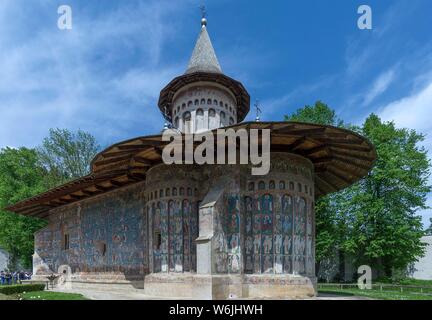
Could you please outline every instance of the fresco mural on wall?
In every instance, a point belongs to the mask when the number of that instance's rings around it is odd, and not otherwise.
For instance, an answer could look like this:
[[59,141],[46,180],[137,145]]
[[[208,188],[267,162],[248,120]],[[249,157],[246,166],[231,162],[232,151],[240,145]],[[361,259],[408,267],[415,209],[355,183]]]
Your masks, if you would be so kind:
[[143,210],[141,201],[132,193],[124,193],[114,197],[107,197],[102,200],[83,204],[81,213],[82,246],[86,267],[92,269],[108,271],[121,271],[127,273],[139,273],[143,266],[147,261],[144,257],[145,244],[143,231],[145,227],[143,216]]
[[292,244],[293,222],[293,200],[291,196],[286,194],[282,196],[282,221],[283,253],[283,273],[292,273]]
[[[153,272],[188,272],[196,270],[196,245],[194,241],[198,236],[198,223],[196,207],[193,202],[186,199],[182,201],[178,200],[159,201],[153,214],[153,241]],[[179,193],[183,195],[185,192],[185,188],[180,188]]]
[[[307,273],[313,276],[313,259],[311,255],[313,251],[313,217],[310,213],[313,209],[310,202],[308,207],[305,199],[297,196],[295,202],[293,196],[287,194],[283,191],[288,184],[282,182],[278,182],[279,190],[275,191],[276,185],[270,180],[268,193],[248,196],[244,197],[245,216],[244,235],[244,269],[245,273],[297,273],[302,274]],[[265,182],[258,182],[258,190],[265,190]],[[253,186],[249,185],[249,191],[253,191]],[[309,260],[311,264],[306,264]],[[305,270],[307,265],[309,269]]]
[[226,228],[226,232],[228,243],[228,271],[231,273],[238,273],[240,270],[240,216],[239,199],[238,195],[229,195],[227,202]]
[[306,203],[304,198],[296,196],[295,205],[294,228],[294,271],[300,274],[304,274],[306,270],[305,271],[306,257]]
[[48,265],[51,271],[57,271],[58,267],[65,264],[69,265],[73,272],[122,272],[126,274],[141,274],[148,268],[148,261],[146,253],[146,244],[145,240],[147,229],[145,223],[142,203],[139,188],[131,188],[112,195],[100,197],[71,206],[64,207],[56,211],[50,216],[49,225],[35,234],[35,249],[41,264]]

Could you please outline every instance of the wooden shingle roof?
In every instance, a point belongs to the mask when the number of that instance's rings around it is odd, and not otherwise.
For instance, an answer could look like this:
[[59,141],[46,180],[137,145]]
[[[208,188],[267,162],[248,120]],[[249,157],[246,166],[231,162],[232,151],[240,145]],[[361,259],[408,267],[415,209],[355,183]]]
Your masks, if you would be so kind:
[[[376,159],[375,148],[367,139],[352,131],[336,127],[296,122],[247,122],[227,127],[236,130],[242,128],[247,130],[254,129],[271,129],[271,152],[284,152],[297,154],[307,158],[313,163],[315,174],[315,194],[317,198],[326,194],[337,191],[349,186],[368,174]],[[164,142],[161,135],[155,135],[135,138],[112,145],[97,155],[91,163],[91,174],[16,204],[6,209],[20,214],[44,218],[48,215],[50,209],[71,203],[119,188],[123,186],[145,180],[147,170],[153,166],[162,163],[162,149],[170,142]]]

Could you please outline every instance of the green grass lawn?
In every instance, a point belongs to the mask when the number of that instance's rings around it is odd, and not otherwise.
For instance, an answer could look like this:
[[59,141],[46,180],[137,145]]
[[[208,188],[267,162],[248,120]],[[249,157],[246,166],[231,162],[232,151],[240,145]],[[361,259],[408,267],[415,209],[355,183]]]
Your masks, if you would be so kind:
[[17,299],[28,300],[89,300],[80,294],[71,293],[67,293],[48,291],[36,291],[34,292],[28,292],[17,295]]
[[338,289],[319,289],[317,293],[324,293],[347,296],[359,296],[368,297],[373,299],[386,300],[432,300],[432,295],[424,294],[409,292],[387,291],[382,291],[373,289],[369,290],[363,290],[356,288]]

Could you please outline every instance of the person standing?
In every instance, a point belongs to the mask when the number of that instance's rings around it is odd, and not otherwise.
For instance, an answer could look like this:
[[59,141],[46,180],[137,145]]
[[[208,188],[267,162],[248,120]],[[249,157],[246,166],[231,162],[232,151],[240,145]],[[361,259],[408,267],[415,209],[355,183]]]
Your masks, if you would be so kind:
[[13,284],[18,284],[18,281],[19,275],[18,271],[14,271],[12,276],[12,280]]
[[8,270],[5,275],[6,284],[9,285],[11,284],[12,275],[11,274]]
[[5,283],[5,274],[3,270],[0,272],[1,284],[2,285],[6,284]]

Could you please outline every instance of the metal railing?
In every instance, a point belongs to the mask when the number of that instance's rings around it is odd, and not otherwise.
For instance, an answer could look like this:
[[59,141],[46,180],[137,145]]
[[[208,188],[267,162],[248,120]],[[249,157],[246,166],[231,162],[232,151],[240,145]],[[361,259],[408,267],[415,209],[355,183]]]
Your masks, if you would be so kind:
[[[407,292],[412,293],[432,295],[432,286],[403,285],[393,284],[377,283],[372,285],[372,289],[375,290],[383,291],[402,292],[400,293]],[[358,289],[359,288],[357,283],[318,283],[317,286],[318,289],[339,290],[343,291],[341,290]]]

